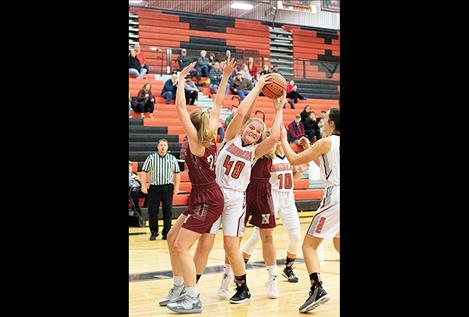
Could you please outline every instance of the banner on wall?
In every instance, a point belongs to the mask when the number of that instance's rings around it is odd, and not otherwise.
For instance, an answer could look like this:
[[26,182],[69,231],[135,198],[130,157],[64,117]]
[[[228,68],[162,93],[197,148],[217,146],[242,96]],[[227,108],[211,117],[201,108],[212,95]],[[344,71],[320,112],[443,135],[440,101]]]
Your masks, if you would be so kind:
[[294,11],[309,12],[315,13],[312,7],[312,0],[284,0],[282,1],[278,1],[278,7],[279,9],[288,10]]
[[321,10],[324,11],[332,12],[336,13],[340,13],[340,0],[322,0],[320,1],[321,5]]

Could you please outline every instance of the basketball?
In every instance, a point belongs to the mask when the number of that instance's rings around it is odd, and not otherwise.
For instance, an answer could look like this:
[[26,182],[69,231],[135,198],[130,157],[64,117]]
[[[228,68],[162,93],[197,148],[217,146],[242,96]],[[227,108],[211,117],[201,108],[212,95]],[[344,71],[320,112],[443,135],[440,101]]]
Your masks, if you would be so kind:
[[263,87],[262,91],[265,96],[271,99],[276,99],[282,96],[287,87],[287,83],[284,77],[281,75],[277,73],[273,73],[269,75],[272,75],[271,79],[268,81],[272,82],[267,84]]

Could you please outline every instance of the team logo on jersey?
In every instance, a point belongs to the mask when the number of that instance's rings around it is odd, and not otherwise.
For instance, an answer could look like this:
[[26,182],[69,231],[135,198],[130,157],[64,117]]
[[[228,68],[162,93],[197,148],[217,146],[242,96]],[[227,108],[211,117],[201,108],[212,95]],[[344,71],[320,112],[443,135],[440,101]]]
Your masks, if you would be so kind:
[[271,214],[261,214],[262,218],[262,220],[261,224],[269,224],[269,219]]
[[236,156],[244,159],[250,161],[252,160],[252,152],[250,151],[246,151],[239,148],[234,144],[232,142],[226,150],[227,151],[230,153],[231,153]]

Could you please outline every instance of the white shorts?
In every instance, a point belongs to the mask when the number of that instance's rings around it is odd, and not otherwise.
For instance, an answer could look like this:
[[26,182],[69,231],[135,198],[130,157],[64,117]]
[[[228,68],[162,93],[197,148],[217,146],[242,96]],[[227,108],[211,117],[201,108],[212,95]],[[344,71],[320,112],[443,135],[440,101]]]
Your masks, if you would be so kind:
[[300,225],[298,211],[296,207],[293,191],[284,192],[272,190],[272,194],[275,217],[279,217],[286,230],[289,232],[296,229],[300,229]]
[[245,192],[236,191],[221,187],[224,197],[224,207],[223,211],[221,215],[211,228],[210,234],[215,234],[219,229],[222,223],[223,235],[226,236],[242,237],[244,233],[245,227],[244,223],[246,212],[245,196]]
[[340,186],[331,186],[325,189],[324,195],[319,208],[314,216],[308,229],[307,234],[315,237],[327,239],[331,239],[334,237],[340,237]]

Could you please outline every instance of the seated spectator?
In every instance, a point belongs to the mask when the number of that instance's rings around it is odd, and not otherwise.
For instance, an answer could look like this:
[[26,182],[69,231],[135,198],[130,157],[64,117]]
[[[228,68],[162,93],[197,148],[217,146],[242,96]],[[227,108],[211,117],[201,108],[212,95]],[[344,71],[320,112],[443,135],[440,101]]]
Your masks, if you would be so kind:
[[193,58],[187,56],[187,50],[183,48],[182,50],[181,48],[181,53],[178,59],[179,70],[181,70],[183,69],[193,62]]
[[222,143],[224,139],[225,131],[224,133],[224,128],[220,125],[217,130],[217,134],[216,141],[218,143]]
[[232,107],[231,110],[231,114],[225,119],[224,126],[225,131],[228,128],[229,124],[233,118],[237,111],[237,107]]
[[142,52],[139,43],[137,43],[134,45],[135,53],[136,51],[136,56],[140,63],[141,67],[145,68],[147,75],[149,72],[149,68],[147,64],[146,65],[146,60],[143,51]]
[[302,100],[303,100],[307,99],[301,95],[297,92],[297,87],[294,82],[294,80],[291,80],[287,86],[287,98],[289,98],[294,99],[294,103],[296,103],[298,102],[298,98]]
[[139,204],[139,199],[142,197],[146,197],[148,193],[147,189],[145,185],[146,184],[142,184],[142,180],[140,180],[139,176],[132,171],[132,163],[133,162],[129,161],[129,189],[130,197],[132,200],[133,204],[132,209],[136,212],[138,212],[141,216],[141,212]]
[[142,67],[139,61],[136,57],[136,54],[135,49],[132,48],[129,53],[129,74],[132,75],[136,76],[138,78],[143,78],[146,73],[146,69]]
[[251,76],[251,77],[255,77],[257,73],[257,67],[254,63],[254,61],[253,57],[249,57],[247,65],[248,67],[249,72]]
[[198,72],[198,75],[204,77],[208,77],[208,71],[209,60],[206,56],[206,51],[201,49],[200,56],[197,61],[196,68]]
[[254,75],[251,80],[251,85],[254,87],[257,83],[259,79],[260,76],[262,76],[258,73]]
[[185,95],[186,101],[188,105],[194,105],[194,104],[198,97],[198,94],[199,90],[189,75],[188,75],[185,80],[184,87],[185,91]]
[[232,58],[231,56],[231,52],[230,50],[227,50],[226,49],[225,54],[221,60],[222,62],[224,61],[228,61]]
[[[321,139],[321,134],[320,129],[318,125],[319,121],[316,118],[314,111],[311,111],[303,124],[304,124],[305,133],[307,137],[311,143],[320,139]],[[316,138],[314,141],[314,137]]]
[[[180,71],[186,67],[190,64],[196,59],[187,55],[187,50],[183,48],[182,50],[181,48],[181,54],[178,59],[179,71]],[[194,67],[194,69],[189,72],[191,73],[189,73],[191,77],[196,76],[197,76],[198,73],[196,69]]]
[[243,64],[241,67],[240,73],[242,74],[242,78],[247,80],[251,82],[252,80],[252,78],[249,71],[247,64]]
[[171,100],[175,100],[176,96],[177,82],[178,75],[173,73],[170,79],[166,80],[166,81],[162,90],[161,95],[162,97],[166,99],[166,104],[170,104]]
[[213,67],[213,66],[215,63],[216,62],[215,57],[213,53],[212,52],[209,56],[208,72],[210,73],[210,72]]
[[304,110],[300,113],[301,117],[301,121],[304,125],[305,120],[309,117],[311,110],[310,106],[308,105],[307,104],[304,108]]
[[154,105],[154,101],[155,101],[151,91],[151,84],[149,83],[145,83],[140,91],[139,91],[136,102],[134,105],[133,110],[138,113],[139,113],[142,118],[146,112],[150,113],[150,117],[153,118]]
[[304,125],[301,122],[301,116],[297,114],[295,117],[294,121],[291,122],[288,126],[288,131],[287,138],[289,143],[294,143],[298,145],[300,145],[304,147],[303,143],[306,138],[305,135]]
[[279,73],[279,65],[273,65],[272,68],[271,72],[274,73]]
[[218,61],[216,62],[215,62],[209,74],[210,80],[210,86],[212,93],[216,93],[222,77],[223,73],[220,67],[220,65]]
[[251,83],[245,79],[242,78],[242,73],[238,72],[232,82],[230,86],[230,88],[231,92],[235,95],[239,95],[241,101],[242,100],[243,100],[252,88]]
[[263,75],[271,73],[270,68],[269,70],[269,66],[268,64],[264,64],[263,69],[260,73],[260,75]]

